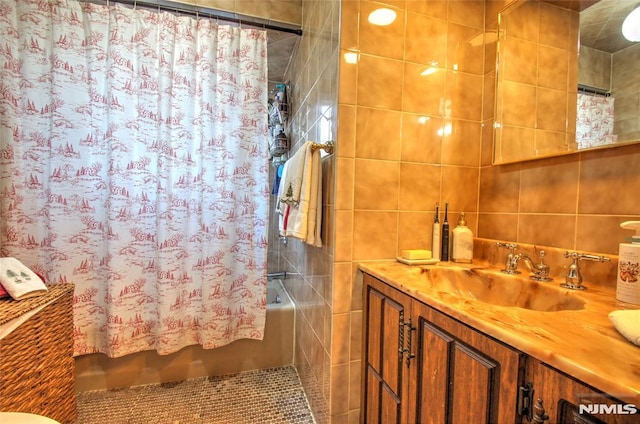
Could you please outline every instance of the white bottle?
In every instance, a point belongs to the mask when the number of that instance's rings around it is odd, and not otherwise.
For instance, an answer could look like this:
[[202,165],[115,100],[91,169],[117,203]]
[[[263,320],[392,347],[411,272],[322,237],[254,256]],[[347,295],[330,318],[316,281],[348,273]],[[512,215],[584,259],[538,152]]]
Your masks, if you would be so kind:
[[452,258],[453,262],[464,263],[471,263],[473,254],[473,232],[466,226],[465,215],[462,211],[457,225],[452,232],[453,239],[452,248]]
[[623,229],[630,229],[636,231],[635,235],[631,237],[632,243],[620,243],[619,248],[619,255],[616,296],[617,300],[629,303],[640,305],[640,221],[627,221],[620,224]]

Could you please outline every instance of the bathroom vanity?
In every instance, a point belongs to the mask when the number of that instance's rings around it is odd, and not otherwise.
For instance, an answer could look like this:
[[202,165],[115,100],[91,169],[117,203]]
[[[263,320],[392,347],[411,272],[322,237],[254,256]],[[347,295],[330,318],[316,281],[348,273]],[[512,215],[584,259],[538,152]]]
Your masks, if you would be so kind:
[[619,335],[607,317],[609,312],[620,307],[613,291],[593,286],[580,294],[559,288],[557,282],[543,283],[531,281],[525,276],[511,276],[475,265],[465,266],[447,263],[435,266],[416,267],[393,262],[360,264],[360,268],[364,273],[364,322],[361,421],[367,423],[432,423],[452,422],[513,423],[517,422],[552,423],[637,423],[639,415],[630,415],[640,403],[640,349]]

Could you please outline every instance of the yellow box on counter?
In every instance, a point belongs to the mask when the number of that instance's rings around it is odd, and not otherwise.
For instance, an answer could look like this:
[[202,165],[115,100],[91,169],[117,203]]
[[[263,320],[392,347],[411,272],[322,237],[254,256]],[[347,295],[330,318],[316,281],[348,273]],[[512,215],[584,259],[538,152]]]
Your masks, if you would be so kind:
[[401,250],[401,257],[410,260],[419,260],[428,259],[432,258],[432,253],[430,250],[416,249],[412,249],[408,250]]

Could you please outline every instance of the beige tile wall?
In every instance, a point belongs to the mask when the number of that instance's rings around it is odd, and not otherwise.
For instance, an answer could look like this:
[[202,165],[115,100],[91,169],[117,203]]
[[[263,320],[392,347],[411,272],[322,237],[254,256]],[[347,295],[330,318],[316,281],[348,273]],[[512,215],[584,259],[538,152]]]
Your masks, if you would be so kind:
[[613,54],[612,75],[612,94],[615,99],[615,130],[621,141],[640,139],[640,44],[636,44],[619,52]]
[[[332,334],[348,334],[349,310],[345,298],[338,296],[342,286],[334,289],[333,265],[334,247],[334,202],[335,196],[334,181],[335,155],[323,157],[323,199],[322,248],[316,248],[290,238],[286,245],[276,239],[277,223],[271,222],[271,232],[270,251],[277,251],[276,264],[270,263],[271,269],[284,270],[288,274],[285,284],[296,305],[295,362],[315,416],[318,423],[329,423],[332,412],[343,399],[334,399],[331,394],[340,392],[335,387],[348,386],[348,362],[343,360],[345,350],[338,341],[332,341]],[[296,152],[305,141],[311,140],[323,143],[337,138],[338,40],[340,1],[318,0],[299,2],[302,6],[302,24],[303,34],[284,79],[290,82],[289,96],[292,112],[286,129],[292,143],[291,153]]]
[[506,240],[607,254],[617,254],[618,245],[628,233],[619,228],[619,223],[629,220],[640,220],[640,209],[634,195],[640,188],[640,144],[632,145],[516,164],[499,166],[486,166],[481,168],[478,237]]
[[598,88],[608,91],[611,89],[611,68],[612,54],[584,46],[580,46],[579,63],[579,70],[578,83],[586,86]]
[[[483,113],[484,51],[482,45],[474,46],[466,42],[484,32],[484,3],[475,1],[343,1],[342,6],[338,144],[336,169],[334,295],[350,301],[347,318],[350,324],[340,327],[349,331],[333,333],[333,340],[349,353],[333,360],[343,360],[350,384],[333,388],[330,398],[343,400],[332,405],[333,422],[357,422],[359,416],[362,318],[361,276],[357,271],[357,264],[364,261],[395,258],[402,249],[431,248],[431,228],[434,218],[435,204],[449,202],[449,221],[455,225],[461,211],[465,211],[470,228],[476,230]],[[397,19],[388,27],[373,26],[367,22],[368,13],[379,7],[387,7],[396,11]],[[344,56],[350,53],[357,54],[358,63],[348,63]],[[433,65],[433,73],[420,75]]]

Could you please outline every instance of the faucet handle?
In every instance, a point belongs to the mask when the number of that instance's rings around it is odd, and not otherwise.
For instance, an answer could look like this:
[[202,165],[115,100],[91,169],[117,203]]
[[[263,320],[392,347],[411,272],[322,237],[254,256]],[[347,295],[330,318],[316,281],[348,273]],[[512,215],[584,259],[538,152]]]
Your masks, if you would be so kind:
[[610,258],[604,256],[587,254],[583,254],[576,252],[571,252],[567,251],[564,256],[571,259],[572,261],[567,273],[564,284],[561,284],[561,287],[577,290],[582,290],[587,288],[582,285],[582,276],[580,271],[579,262],[581,260],[586,260],[602,262],[610,261]]
[[573,261],[586,260],[602,262],[610,261],[610,258],[604,256],[587,254],[583,254],[576,252],[570,252],[568,251],[564,253],[565,258],[571,258]]
[[495,244],[499,247],[503,247],[509,249],[510,253],[509,251],[510,254],[514,254],[515,252],[519,247],[519,245],[515,243],[508,243],[502,242],[498,242]]
[[518,244],[514,243],[508,243],[498,242],[495,244],[499,247],[503,247],[508,249],[509,251],[505,261],[505,266],[502,272],[509,274],[517,274],[521,273],[517,269],[517,260],[515,252],[518,248]]

